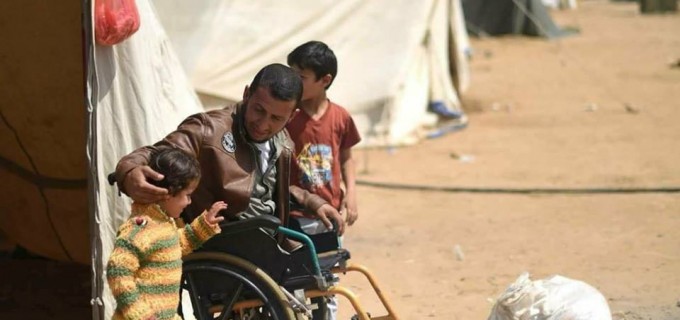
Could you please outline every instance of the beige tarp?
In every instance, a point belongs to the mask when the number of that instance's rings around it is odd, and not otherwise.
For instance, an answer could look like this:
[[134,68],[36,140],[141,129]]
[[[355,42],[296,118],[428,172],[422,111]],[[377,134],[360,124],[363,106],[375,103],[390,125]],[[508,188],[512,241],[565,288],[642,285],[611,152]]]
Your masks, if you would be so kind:
[[0,2],[0,179],[0,228],[8,238],[33,252],[59,260],[73,260],[84,263],[89,262],[88,229],[89,220],[86,195],[87,175],[87,162],[85,153],[86,121],[84,104],[81,11],[79,1],[42,1],[6,0]]

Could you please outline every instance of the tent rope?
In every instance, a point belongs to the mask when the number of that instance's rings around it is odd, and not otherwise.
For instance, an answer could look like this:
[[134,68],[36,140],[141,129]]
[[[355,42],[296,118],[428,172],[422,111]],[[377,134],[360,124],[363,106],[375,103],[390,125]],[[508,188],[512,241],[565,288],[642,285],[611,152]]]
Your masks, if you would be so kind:
[[87,185],[87,179],[66,179],[50,177],[35,173],[28,170],[13,161],[2,156],[0,156],[0,167],[3,167],[21,178],[39,187],[51,189],[84,189]]

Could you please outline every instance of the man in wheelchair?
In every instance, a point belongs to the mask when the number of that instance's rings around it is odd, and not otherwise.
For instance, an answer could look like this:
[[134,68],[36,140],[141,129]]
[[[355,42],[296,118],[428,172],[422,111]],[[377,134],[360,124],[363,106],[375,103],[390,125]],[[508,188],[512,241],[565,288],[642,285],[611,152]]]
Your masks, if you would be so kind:
[[[194,315],[201,319],[298,319],[301,314],[312,315],[305,302],[311,292],[323,300],[325,292],[336,280],[331,270],[333,266],[342,265],[349,257],[349,253],[339,248],[337,238],[344,231],[345,223],[337,210],[320,197],[298,187],[290,185],[291,154],[294,147],[284,127],[300,102],[303,87],[299,75],[283,64],[271,64],[261,69],[256,75],[250,85],[245,87],[242,101],[232,106],[193,115],[184,120],[177,129],[155,144],[137,149],[120,160],[109,182],[116,182],[120,191],[139,203],[151,203],[168,197],[168,190],[151,185],[147,180],[162,180],[163,176],[151,169],[148,162],[152,151],[163,147],[179,148],[196,157],[201,165],[202,180],[191,196],[192,203],[182,213],[183,222],[189,223],[214,201],[225,201],[229,207],[221,213],[226,220],[220,225],[223,232],[204,244],[200,251],[184,259],[182,287],[185,295],[189,295]],[[323,222],[332,232],[313,236],[314,240],[295,229],[295,220],[289,219],[291,205],[305,208]],[[369,319],[361,310],[357,310],[362,319]]]
[[302,96],[302,83],[299,76],[289,67],[279,64],[271,64],[260,70],[250,85],[245,87],[242,101],[232,106],[193,115],[184,120],[177,129],[155,144],[137,149],[120,160],[115,171],[115,179],[121,191],[140,203],[151,203],[168,197],[168,190],[148,184],[147,179],[160,180],[164,177],[147,166],[151,151],[163,147],[180,148],[195,156],[200,161],[203,178],[192,196],[192,204],[183,212],[182,217],[185,222],[191,222],[205,207],[218,200],[226,202],[229,206],[222,214],[228,219],[242,219],[262,215],[272,215],[279,218],[284,225],[288,222],[290,198],[311,211],[328,227],[332,226],[331,220],[335,221],[340,235],[344,230],[344,223],[339,213],[323,199],[300,188],[289,185],[290,168],[293,145],[284,127],[295,110]]

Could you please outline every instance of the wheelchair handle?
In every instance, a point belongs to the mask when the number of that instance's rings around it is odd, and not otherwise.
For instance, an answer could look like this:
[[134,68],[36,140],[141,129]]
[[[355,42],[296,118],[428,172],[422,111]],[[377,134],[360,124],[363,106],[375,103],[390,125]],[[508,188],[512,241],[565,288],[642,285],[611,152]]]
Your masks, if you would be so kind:
[[116,183],[115,172],[113,172],[107,175],[107,179],[108,183],[112,186]]
[[313,270],[317,276],[321,277],[321,271],[318,259],[316,255],[316,249],[314,244],[310,237],[305,234],[301,232],[295,231],[281,226],[276,230],[281,233],[287,236],[298,240],[304,243],[309,249],[312,254]]

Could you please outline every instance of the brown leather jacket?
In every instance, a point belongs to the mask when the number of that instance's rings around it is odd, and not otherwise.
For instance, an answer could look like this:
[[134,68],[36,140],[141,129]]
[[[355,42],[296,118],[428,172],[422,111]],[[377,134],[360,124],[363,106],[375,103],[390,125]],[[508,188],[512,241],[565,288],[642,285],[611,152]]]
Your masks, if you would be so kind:
[[[124,180],[127,173],[137,166],[147,165],[151,154],[156,148],[167,146],[178,147],[196,156],[201,166],[202,176],[199,185],[192,195],[192,203],[185,210],[183,217],[188,223],[218,200],[227,202],[226,216],[231,217],[247,209],[254,183],[254,170],[258,169],[255,149],[246,140],[240,103],[226,108],[193,115],[183,121],[176,130],[152,146],[143,147],[122,158],[118,163],[115,175],[120,190],[124,193]],[[293,144],[285,129],[277,134],[285,142],[280,156],[277,160],[277,186],[273,196],[276,201],[276,214],[286,226],[290,210],[289,206],[290,196],[307,209],[314,211],[328,202],[319,197],[295,186],[289,186],[290,167]]]

